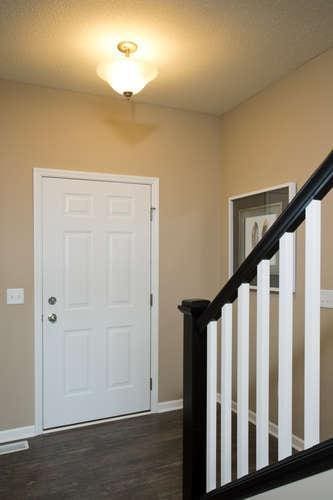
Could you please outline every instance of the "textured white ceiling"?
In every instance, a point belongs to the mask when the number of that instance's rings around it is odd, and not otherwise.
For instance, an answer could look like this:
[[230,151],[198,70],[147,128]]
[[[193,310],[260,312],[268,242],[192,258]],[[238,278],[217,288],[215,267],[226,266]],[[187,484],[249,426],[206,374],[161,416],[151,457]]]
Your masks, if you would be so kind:
[[96,65],[111,56],[119,39],[130,39],[139,43],[141,56],[155,62],[159,69],[159,76],[136,97],[137,101],[211,113],[218,115],[230,109],[276,80],[333,45],[333,0],[67,0],[0,0],[0,77],[64,89],[116,96],[112,89],[96,76]]

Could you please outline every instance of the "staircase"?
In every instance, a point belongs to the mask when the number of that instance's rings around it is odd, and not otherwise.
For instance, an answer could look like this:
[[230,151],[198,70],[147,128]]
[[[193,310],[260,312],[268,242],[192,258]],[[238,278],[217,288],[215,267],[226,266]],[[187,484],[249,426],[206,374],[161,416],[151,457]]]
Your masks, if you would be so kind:
[[[183,448],[183,499],[226,499],[247,498],[333,467],[333,439],[320,442],[320,284],[321,262],[321,201],[333,186],[333,153],[332,151],[293,199],[231,278],[212,301],[197,299],[183,300],[179,308],[184,315],[184,350],[183,381],[184,385]],[[294,234],[305,220],[305,263],[304,342],[304,450],[294,453],[292,446],[292,389],[294,258]],[[278,364],[278,462],[269,465],[269,348],[270,314],[270,259],[279,251],[280,282],[279,287]],[[257,277],[256,374],[256,470],[250,474],[249,467],[249,338],[250,282]],[[237,338],[237,479],[232,478],[232,349],[235,334]],[[219,410],[221,427],[219,447],[217,441],[217,390],[219,373],[221,392]],[[217,485],[217,451],[220,447],[220,479]],[[221,354],[217,371],[217,342],[220,334]],[[233,326],[233,309],[237,303],[237,324]]]

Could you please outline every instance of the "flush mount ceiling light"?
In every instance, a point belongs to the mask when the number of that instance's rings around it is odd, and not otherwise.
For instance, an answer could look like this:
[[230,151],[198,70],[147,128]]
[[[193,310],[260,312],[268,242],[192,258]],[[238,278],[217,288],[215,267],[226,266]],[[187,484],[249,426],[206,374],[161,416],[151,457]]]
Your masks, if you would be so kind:
[[110,62],[100,63],[97,68],[97,73],[103,80],[107,81],[114,90],[128,99],[139,92],[152,80],[157,76],[158,72],[156,68],[147,62],[139,60],[131,55],[136,52],[138,47],[136,43],[129,41],[122,41],[117,46],[120,54]]

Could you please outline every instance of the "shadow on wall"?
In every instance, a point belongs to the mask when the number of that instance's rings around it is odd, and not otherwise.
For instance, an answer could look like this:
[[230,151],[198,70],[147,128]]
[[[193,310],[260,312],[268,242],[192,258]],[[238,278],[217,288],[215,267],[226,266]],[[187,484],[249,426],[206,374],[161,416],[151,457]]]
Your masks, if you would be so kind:
[[127,117],[124,118],[123,116],[118,118],[114,116],[105,118],[105,122],[112,127],[113,131],[121,141],[127,144],[138,144],[144,141],[157,129],[158,125],[154,123],[139,122],[137,116],[138,105],[133,102],[124,102],[123,105],[127,108],[126,111]]

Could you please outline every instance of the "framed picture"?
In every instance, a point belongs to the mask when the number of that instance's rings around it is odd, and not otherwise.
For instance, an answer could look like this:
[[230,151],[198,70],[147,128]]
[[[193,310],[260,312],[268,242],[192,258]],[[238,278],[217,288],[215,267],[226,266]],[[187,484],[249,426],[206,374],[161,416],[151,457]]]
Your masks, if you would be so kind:
[[[288,183],[282,185],[229,198],[229,276],[231,277],[282,212],[296,193],[296,183]],[[279,263],[278,252],[272,258],[270,264],[270,285],[272,291],[278,291],[279,287]],[[250,284],[252,289],[256,289],[256,277]]]

